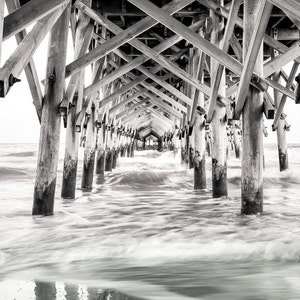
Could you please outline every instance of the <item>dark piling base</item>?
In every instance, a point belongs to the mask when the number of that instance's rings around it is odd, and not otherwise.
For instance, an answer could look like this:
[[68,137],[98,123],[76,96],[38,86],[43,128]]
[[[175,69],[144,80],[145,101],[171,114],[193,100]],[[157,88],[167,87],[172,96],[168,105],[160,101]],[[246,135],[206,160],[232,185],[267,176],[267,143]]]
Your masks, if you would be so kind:
[[82,177],[82,181],[81,186],[82,188],[91,189],[93,184],[94,167],[95,159],[95,151],[91,152],[90,153],[88,159],[85,159],[84,161]]
[[106,158],[105,167],[105,171],[112,171],[112,153],[109,149],[109,151],[106,151]]
[[195,190],[204,189],[206,188],[206,178],[205,161],[205,157],[201,158],[203,159],[201,160],[196,157],[195,156],[194,167],[194,188]]
[[102,175],[104,174],[105,166],[105,151],[101,150],[100,149],[97,153],[96,166],[96,174],[98,175]]
[[56,186],[56,177],[46,188],[42,190],[38,190],[37,186],[36,188],[35,186],[34,193],[34,200],[32,214],[35,215],[42,215],[46,216],[53,215],[54,207],[55,188]]
[[120,155],[121,157],[125,157],[126,155],[126,146],[122,146],[120,151]]
[[134,157],[135,146],[133,142],[130,146],[131,150],[130,153],[130,157]]
[[67,162],[65,159],[64,168],[62,183],[61,197],[67,199],[74,199],[75,197],[76,184],[77,172],[77,160],[67,159]]
[[194,166],[194,150],[193,148],[189,148],[189,167],[191,170]]
[[235,146],[235,154],[236,158],[238,158],[239,160],[240,156],[240,147],[236,145]]
[[219,197],[226,196],[228,195],[227,188],[227,165],[220,165],[216,159],[212,159],[212,195],[214,198]]
[[117,161],[119,153],[119,150],[114,150],[113,156],[112,167],[114,169],[115,169],[117,165]]
[[241,213],[247,215],[252,215],[263,212],[263,189],[261,186],[257,192],[256,193],[250,192],[254,190],[252,188],[248,190],[247,185],[248,184],[242,183],[242,198]]
[[282,150],[282,149],[279,148],[278,150],[279,158],[279,162],[280,172],[283,171],[287,170],[289,167],[288,160],[288,156],[287,152]]

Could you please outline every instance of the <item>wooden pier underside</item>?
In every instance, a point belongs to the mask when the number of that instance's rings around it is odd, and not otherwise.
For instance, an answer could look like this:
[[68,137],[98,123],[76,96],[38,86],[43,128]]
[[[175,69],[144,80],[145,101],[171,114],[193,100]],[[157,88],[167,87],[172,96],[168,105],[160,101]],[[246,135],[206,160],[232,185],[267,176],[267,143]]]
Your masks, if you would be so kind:
[[[3,61],[0,70],[0,97],[5,97],[11,89],[18,88],[18,77],[25,70],[36,111],[42,127],[40,141],[47,141],[52,146],[40,151],[38,169],[46,167],[44,161],[49,154],[56,161],[59,142],[59,117],[67,129],[62,197],[74,199],[79,144],[85,146],[84,171],[81,188],[92,188],[94,168],[98,174],[114,169],[118,155],[133,156],[134,150],[148,139],[157,140],[159,146],[182,151],[182,161],[195,168],[195,189],[205,188],[205,149],[211,149],[213,172],[213,196],[218,197],[227,195],[226,149],[228,141],[234,144],[237,157],[242,147],[242,213],[253,214],[262,212],[263,193],[262,180],[264,119],[273,119],[273,130],[277,130],[280,171],[288,168],[285,131],[290,129],[283,110],[286,101],[300,102],[299,76],[298,66],[300,62],[300,2],[296,0],[126,0],[0,0],[0,51],[3,41],[14,36],[18,44],[7,61]],[[37,175],[34,214],[53,214],[53,205],[42,204],[43,201],[53,203],[55,181],[57,162],[49,162],[50,175],[38,170]],[[69,16],[68,34],[72,36],[74,51],[74,60],[65,66],[65,57],[55,57],[50,53],[57,53],[57,45],[64,47],[58,33],[64,17]],[[51,34],[47,78],[38,78],[33,55],[49,31]],[[89,71],[92,75],[91,83],[84,85],[85,76]],[[62,77],[69,81],[57,83],[63,66]],[[282,69],[291,62],[289,75]],[[55,133],[48,131],[47,126],[55,127]],[[4,4],[9,13],[4,17]],[[64,49],[60,55],[67,55],[68,51]],[[32,24],[32,29],[27,33],[26,28]],[[51,105],[45,102],[53,99]],[[240,147],[240,134],[243,142]],[[44,79],[45,88],[41,83]]]

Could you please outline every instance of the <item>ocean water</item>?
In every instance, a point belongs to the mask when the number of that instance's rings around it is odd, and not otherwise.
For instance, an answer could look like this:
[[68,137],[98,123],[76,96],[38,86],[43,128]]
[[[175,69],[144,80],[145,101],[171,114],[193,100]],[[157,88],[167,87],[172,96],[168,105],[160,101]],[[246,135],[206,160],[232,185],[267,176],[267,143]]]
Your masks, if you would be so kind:
[[256,216],[240,216],[240,161],[234,158],[231,152],[228,164],[228,198],[211,198],[210,158],[207,158],[207,189],[203,191],[193,191],[193,170],[187,170],[180,163],[179,157],[170,152],[159,153],[152,150],[137,152],[134,158],[119,158],[117,169],[105,174],[105,178],[95,177],[93,191],[81,191],[80,186],[82,166],[82,148],[80,154],[76,199],[71,201],[60,199],[63,151],[59,163],[55,215],[48,217],[31,216],[37,149],[37,145],[0,144],[0,300],[53,300],[138,300],[247,299],[300,299],[300,145],[289,145],[290,171],[279,173],[276,145],[267,146],[265,152],[264,213]]

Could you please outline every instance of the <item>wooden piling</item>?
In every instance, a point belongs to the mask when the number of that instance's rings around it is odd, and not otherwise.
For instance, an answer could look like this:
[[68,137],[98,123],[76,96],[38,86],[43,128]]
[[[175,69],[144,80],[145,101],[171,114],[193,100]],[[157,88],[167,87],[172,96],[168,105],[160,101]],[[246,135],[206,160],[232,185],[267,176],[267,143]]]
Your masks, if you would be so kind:
[[[73,199],[75,198],[76,183],[77,173],[78,155],[79,141],[79,135],[76,131],[76,124],[77,118],[82,108],[83,91],[85,74],[85,70],[81,70],[78,75],[78,80],[77,85],[76,92],[73,98],[72,103],[69,108],[67,119],[66,140],[64,162],[61,196],[62,198]],[[81,42],[84,38],[86,31],[90,18],[86,16],[86,15],[79,11],[78,14],[78,25],[76,29],[75,40],[75,47],[74,58],[76,59],[80,56],[81,46]],[[91,5],[91,0],[83,0],[87,5]]]
[[[263,126],[263,93],[254,87],[250,86],[248,91],[247,100],[244,106],[242,118],[242,130],[243,134],[242,139],[242,160],[241,165],[242,169],[241,176],[241,194],[242,198],[241,209],[241,214],[255,214],[263,212]],[[248,47],[249,47],[254,26],[260,5],[260,0],[244,0],[244,26],[243,53],[244,61],[246,56]],[[263,74],[263,59],[262,46],[256,59],[256,64],[253,70],[258,74]]]
[[34,192],[34,198],[32,215],[53,215],[58,160],[59,150],[61,118],[59,112],[59,105],[62,99],[64,86],[67,45],[68,28],[68,24],[70,16],[70,4],[69,4],[53,27],[50,34],[49,47],[48,54],[47,75],[45,86],[45,95],[43,103],[39,145],[37,169]]
[[[285,121],[285,116],[284,112],[282,112],[277,126],[277,144],[278,148],[279,166],[280,172],[289,169],[288,157],[287,148],[286,138]],[[280,104],[282,98],[282,94],[275,90],[274,91],[274,97],[275,107],[278,108]],[[273,76],[273,80],[277,80],[280,84],[280,72],[276,72]]]
[[87,124],[86,139],[84,155],[84,159],[82,177],[81,188],[84,188],[91,189],[93,184],[94,167],[95,161],[95,108],[93,105],[91,108],[89,119]]
[[102,118],[98,120],[98,121],[101,126],[98,130],[97,147],[96,169],[96,172],[94,172],[98,175],[104,175],[105,167],[105,124],[103,124],[102,119]]
[[[222,106],[217,101],[214,111],[211,123],[211,135],[212,147],[211,151],[212,163],[212,196],[215,197],[227,196],[227,170],[226,147],[227,143],[226,118],[226,106]],[[220,18],[215,13],[211,13],[212,19],[212,25],[211,42],[219,47],[221,43],[220,32]],[[223,70],[221,77],[220,83],[218,89],[218,94],[221,96],[226,97],[226,85],[225,70]],[[217,65],[216,61],[212,59],[211,62],[211,78],[215,77],[217,70]]]

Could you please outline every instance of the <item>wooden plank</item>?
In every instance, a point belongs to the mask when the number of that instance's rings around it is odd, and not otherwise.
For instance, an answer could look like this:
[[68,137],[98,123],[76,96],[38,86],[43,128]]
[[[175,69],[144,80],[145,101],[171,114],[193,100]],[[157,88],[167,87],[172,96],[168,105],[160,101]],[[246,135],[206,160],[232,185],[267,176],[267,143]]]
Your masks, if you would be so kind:
[[[76,60],[70,64],[66,68],[66,78],[77,72],[81,69],[85,67],[93,62],[109,53],[115,49],[128,42],[136,36],[147,30],[158,23],[150,17],[146,17],[132,26],[128,28],[121,33],[115,36],[109,40],[100,47],[95,48],[87,54]],[[162,8],[160,8],[168,14],[172,14],[183,8],[190,3],[194,1],[191,0],[174,0]],[[85,6],[78,0],[75,5],[80,9]],[[103,26],[104,24],[99,23]]]
[[242,47],[235,35],[232,35],[230,41],[230,45],[232,48],[237,58],[237,60],[241,62],[242,60]]
[[[42,103],[42,101],[43,97],[39,79],[37,73],[34,61],[33,59],[30,59],[28,64],[25,68],[25,72],[33,100],[33,103],[35,107],[39,121],[41,121]],[[15,1],[7,0],[6,1],[6,5],[9,13],[15,11],[18,7],[19,9],[20,5],[19,0],[13,0]],[[21,42],[27,34],[26,30],[21,30],[15,37],[18,44],[22,43]]]
[[[3,39],[5,40],[16,34],[24,29],[29,25],[54,12],[63,5],[65,5],[71,1],[69,0],[31,0],[14,11],[4,18],[4,24]],[[14,1],[10,0],[8,1]]]
[[[130,44],[153,60],[159,63],[159,64],[172,72],[198,89],[203,90],[203,84],[201,84],[190,75],[171,61],[167,59],[143,43],[136,39],[128,40],[129,45]],[[100,14],[92,10],[87,7],[83,10],[92,18],[103,26],[105,26],[111,31],[115,34],[118,35],[123,33],[122,29],[112,22],[105,18]],[[103,45],[107,44],[107,42],[104,44]]]
[[45,36],[55,23],[67,5],[65,4],[53,13],[49,15],[38,21],[31,31],[26,36],[13,53],[8,59],[0,70],[0,97],[5,97],[5,96],[12,85],[16,82],[17,78],[23,70],[28,63],[35,51],[38,47]]
[[41,125],[37,168],[34,192],[34,199],[32,215],[53,215],[58,160],[60,139],[60,127],[61,119],[58,110],[59,104],[63,96],[65,64],[66,60],[67,47],[68,25],[71,5],[68,6],[54,25],[50,35],[47,70],[47,78],[45,86],[45,98],[43,104],[42,118]]
[[240,83],[238,89],[236,99],[236,104],[234,112],[234,119],[238,120],[242,112],[248,91],[257,56],[260,50],[265,31],[268,24],[272,9],[273,5],[267,2],[267,0],[260,1],[260,8],[256,17],[255,27],[254,27],[249,46],[247,48],[247,54],[244,61],[244,67],[243,71],[241,75]]
[[[274,121],[272,125],[272,129],[275,130],[277,129],[279,120],[283,111],[287,99],[287,95],[283,95],[278,106],[276,110],[276,113]],[[296,62],[294,62],[286,85],[286,87],[289,89],[293,83],[296,73],[298,69],[299,64]]]
[[300,41],[296,41],[284,54],[278,55],[276,56],[265,64],[264,65],[264,77],[268,77],[275,72],[280,70],[281,67],[285,66],[285,65],[293,60],[298,59],[296,58],[300,59],[299,52],[300,54]]
[[[228,18],[228,21],[225,30],[224,36],[220,47],[223,51],[227,53],[230,45],[230,40],[232,37],[233,32],[237,17],[241,1],[242,0],[233,0],[231,6]],[[209,104],[206,121],[209,123],[211,122],[216,103],[217,98],[218,94],[218,90],[223,72],[224,72],[224,66],[220,64],[217,63],[216,67],[217,69],[216,73],[213,79],[210,97],[209,100]]]

